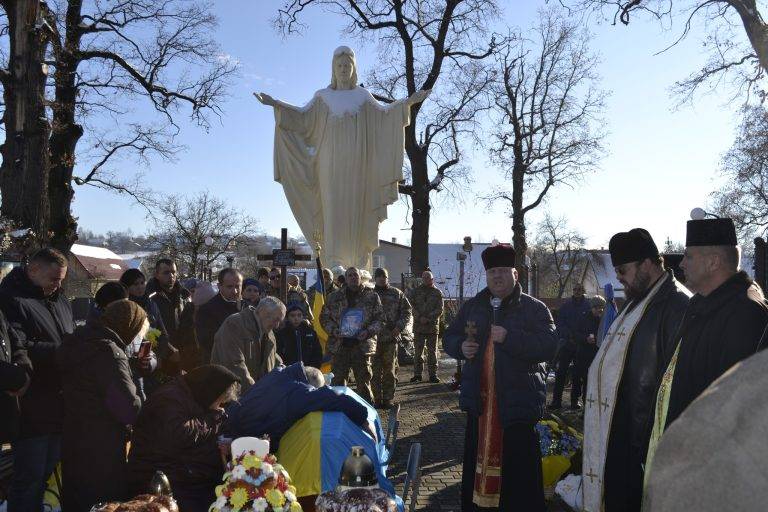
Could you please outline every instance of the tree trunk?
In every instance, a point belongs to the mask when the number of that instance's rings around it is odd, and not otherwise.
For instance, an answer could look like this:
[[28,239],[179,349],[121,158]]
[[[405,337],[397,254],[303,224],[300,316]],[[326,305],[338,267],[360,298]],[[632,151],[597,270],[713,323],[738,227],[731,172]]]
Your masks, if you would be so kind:
[[81,36],[78,27],[80,23],[82,3],[80,0],[69,0],[65,21],[66,34],[61,53],[57,58],[55,102],[53,109],[53,129],[50,140],[51,166],[49,181],[51,216],[51,229],[53,233],[52,245],[61,250],[68,251],[77,238],[77,221],[71,214],[73,195],[72,180],[75,163],[76,146],[83,134],[83,128],[76,123],[75,115],[77,92],[76,81],[76,73],[79,62],[77,55],[79,49]]
[[405,142],[407,154],[410,162],[412,177],[412,192],[410,196],[412,204],[411,269],[414,275],[418,276],[429,267],[429,238],[430,212],[431,208],[429,199],[430,191],[426,149],[417,144],[414,122],[406,128]]
[[515,268],[517,269],[520,282],[524,292],[528,293],[528,270],[525,264],[525,257],[528,249],[526,233],[525,218],[526,211],[523,204],[524,197],[523,193],[524,191],[525,167],[519,164],[515,164],[513,169],[512,206],[512,220],[513,244],[515,251]]
[[768,26],[762,18],[754,1],[747,2],[730,2],[732,6],[736,9],[741,18],[750,42],[758,58],[760,65],[767,74],[768,72]]
[[45,88],[46,74],[43,63],[47,41],[46,31],[37,24],[40,7],[38,0],[26,0],[2,4],[8,16],[10,36],[10,51],[9,74],[3,76],[5,107],[6,140],[0,149],[4,160],[0,169],[0,189],[2,193],[2,213],[24,228],[30,228],[37,234],[39,243],[47,242],[49,228],[48,173],[49,166],[47,144],[50,128],[45,109]]

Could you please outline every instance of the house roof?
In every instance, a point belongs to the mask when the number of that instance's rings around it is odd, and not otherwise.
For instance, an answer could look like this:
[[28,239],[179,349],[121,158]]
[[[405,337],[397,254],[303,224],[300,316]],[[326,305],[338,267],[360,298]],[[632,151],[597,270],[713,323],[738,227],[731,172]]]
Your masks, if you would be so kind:
[[89,278],[93,279],[118,280],[124,271],[130,268],[127,262],[110,250],[105,248],[78,244],[74,244],[70,250],[72,256],[80,263],[87,273]]
[[623,286],[618,280],[616,276],[609,252],[604,250],[592,250],[587,252],[590,255],[592,266],[598,285],[602,288],[609,283],[613,286],[615,297],[624,298]]

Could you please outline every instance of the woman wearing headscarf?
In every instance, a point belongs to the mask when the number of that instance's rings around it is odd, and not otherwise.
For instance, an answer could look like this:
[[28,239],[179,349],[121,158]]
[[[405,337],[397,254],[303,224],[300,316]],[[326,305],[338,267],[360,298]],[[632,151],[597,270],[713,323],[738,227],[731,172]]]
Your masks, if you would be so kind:
[[238,389],[238,377],[222,366],[206,365],[197,368],[162,387],[151,396],[142,410],[134,429],[131,451],[129,457],[129,478],[135,494],[145,492],[155,471],[162,471],[169,479],[173,493],[181,510],[185,512],[205,512],[216,499],[214,489],[220,482],[224,470],[217,442],[219,432],[226,416],[222,406],[236,398]]
[[134,424],[140,408],[140,399],[132,379],[126,348],[134,339],[141,339],[149,328],[146,314],[140,306],[126,299],[112,302],[103,312],[99,322],[80,327],[65,339],[57,354],[63,388],[64,417],[62,439],[62,464],[63,480],[67,482],[63,489],[62,508],[68,512],[89,511],[95,503],[127,499],[126,478],[126,447],[129,436],[128,426]]

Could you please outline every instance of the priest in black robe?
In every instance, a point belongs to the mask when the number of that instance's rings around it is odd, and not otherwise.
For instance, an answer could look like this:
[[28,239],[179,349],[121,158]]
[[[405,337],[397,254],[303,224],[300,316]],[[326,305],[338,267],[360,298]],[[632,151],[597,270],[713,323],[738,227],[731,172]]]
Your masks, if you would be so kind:
[[768,322],[768,305],[761,289],[740,267],[741,253],[732,219],[724,218],[688,220],[685,256],[681,264],[686,278],[686,286],[695,293],[688,306],[678,336],[679,346],[669,362],[658,393],[654,427],[646,470],[652,472],[652,458],[661,433],[680,416],[691,403],[713,382],[735,364],[757,352],[761,347],[761,341]]
[[510,245],[500,244],[488,248],[481,254],[486,273],[487,287],[463,305],[444,336],[444,348],[450,356],[464,361],[459,405],[467,414],[462,482],[461,512],[485,510],[544,512],[545,508],[542,474],[540,442],[535,426],[542,417],[546,393],[546,373],[542,365],[554,356],[557,344],[553,319],[547,307],[540,301],[522,292],[514,267],[515,251]]

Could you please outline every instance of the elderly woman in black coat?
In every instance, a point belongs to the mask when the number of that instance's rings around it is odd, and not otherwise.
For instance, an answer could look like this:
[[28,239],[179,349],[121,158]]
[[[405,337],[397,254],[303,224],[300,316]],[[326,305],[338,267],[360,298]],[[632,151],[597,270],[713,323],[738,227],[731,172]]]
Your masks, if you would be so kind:
[[216,499],[214,489],[220,483],[224,469],[218,446],[218,436],[225,417],[223,405],[236,398],[238,390],[238,377],[221,365],[206,365],[197,368],[158,389],[149,399],[142,410],[134,429],[131,450],[129,457],[129,478],[135,494],[146,492],[152,477],[157,470],[163,471],[169,479],[173,493],[181,510],[185,512],[205,512]]
[[103,311],[100,322],[80,327],[64,341],[57,354],[57,358],[62,377],[64,412],[62,443],[63,499],[63,509],[68,512],[89,511],[95,503],[126,499],[126,449],[130,425],[134,424],[140,408],[140,400],[132,378],[126,348],[133,340],[142,338],[149,328],[146,314],[140,306],[124,298],[112,303]]

